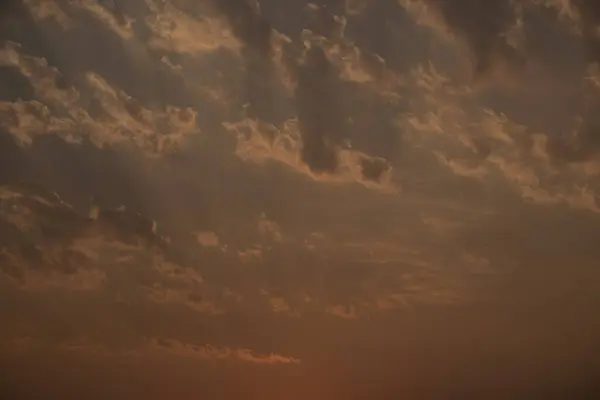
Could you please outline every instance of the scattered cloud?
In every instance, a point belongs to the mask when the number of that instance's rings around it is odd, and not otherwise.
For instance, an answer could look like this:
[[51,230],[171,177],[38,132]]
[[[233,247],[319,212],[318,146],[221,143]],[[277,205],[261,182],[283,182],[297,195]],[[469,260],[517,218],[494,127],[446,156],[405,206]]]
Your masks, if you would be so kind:
[[[239,348],[219,347],[208,345],[198,345],[173,339],[161,338],[153,338],[145,341],[139,346],[131,348],[115,349],[101,343],[96,343],[87,339],[81,339],[61,344],[61,348],[67,352],[88,356],[127,359],[135,359],[162,356],[193,359],[201,361],[227,361],[267,365],[292,365],[301,363],[300,359],[274,353],[268,354],[259,354],[249,349]],[[22,350],[35,349],[35,345],[30,338],[24,337],[10,340],[2,340],[2,344],[12,348],[18,347]]]
[[151,287],[146,288],[147,295],[147,299],[158,304],[175,305],[182,305],[203,315],[218,315],[226,313],[224,309],[210,300],[204,298],[199,290],[196,291],[166,287],[157,284]]
[[[299,131],[298,122],[294,120],[287,121],[282,130],[250,120],[245,120],[237,123],[226,123],[224,127],[237,136],[238,143],[236,152],[241,159],[263,164],[267,161],[277,161],[317,181],[344,183],[352,182],[359,183],[367,187],[386,192],[395,192],[400,189],[392,182],[392,170],[384,159],[369,156],[358,151],[342,149],[336,152],[336,170],[330,174],[322,174],[311,170],[302,159],[303,140]],[[271,142],[269,136],[275,137]]]
[[205,247],[218,247],[220,243],[219,238],[216,233],[212,232],[197,232],[196,235],[197,242],[201,245]]
[[[100,146],[106,145],[125,144],[142,150],[151,156],[176,152],[186,137],[199,133],[196,124],[196,112],[190,108],[167,107],[165,111],[154,112],[141,106],[137,101],[121,90],[112,86],[100,76],[92,72],[86,73],[83,88],[68,87],[63,89],[58,82],[62,75],[44,59],[23,54],[21,46],[14,43],[8,43],[0,52],[0,65],[15,67],[29,80],[40,100],[18,100],[14,102],[0,102],[0,110],[5,116],[3,127],[22,143],[30,145],[36,136],[54,134],[69,142],[78,143],[86,139]],[[61,110],[62,117],[54,109]],[[84,98],[80,92],[86,91]]]
[[105,272],[101,270],[93,269],[82,269],[70,274],[63,274],[55,272],[45,273],[40,273],[34,270],[25,272],[22,280],[21,289],[29,291],[52,290],[58,289],[72,291],[99,291],[103,289],[107,280]]
[[[297,365],[305,372],[328,372],[318,387],[337,398],[336,387],[353,388],[354,374],[378,354],[377,365],[394,366],[397,358],[407,361],[406,382],[430,382],[438,371],[470,371],[484,359],[501,359],[494,368],[517,363],[536,349],[594,349],[598,330],[589,311],[597,309],[597,249],[600,176],[599,103],[599,9],[593,0],[380,0],[292,2],[231,0],[198,2],[185,0],[63,1],[22,0],[0,6],[0,158],[0,311],[7,323],[0,326],[1,353],[61,354],[111,364],[118,360],[167,360],[182,366],[190,360],[217,361],[258,387],[255,375],[276,373],[249,365]],[[468,355],[484,348],[486,356]]]
[[41,2],[33,0],[26,0],[25,3],[29,8],[34,19],[39,22],[49,19],[56,21],[59,25],[65,29],[68,29],[72,26],[73,22],[69,16],[63,11],[57,2],[53,1],[49,1]]
[[258,222],[257,227],[259,234],[277,243],[282,241],[283,237],[280,226],[274,221],[267,219],[263,212],[260,217]]
[[355,319],[359,317],[354,306],[347,307],[339,305],[327,307],[326,312],[336,317],[344,319]]
[[298,359],[277,354],[258,354],[248,349],[219,348],[210,346],[198,346],[173,340],[163,339],[159,339],[150,342],[149,347],[152,350],[164,351],[166,353],[178,356],[189,357],[212,360],[230,360],[239,361],[257,364],[265,364],[269,365],[278,364],[298,364],[302,361]]
[[223,48],[235,52],[239,52],[240,44],[227,24],[221,19],[215,16],[198,19],[191,17],[170,2],[166,2],[161,8],[155,4],[156,12],[146,18],[146,22],[153,35],[150,39],[148,45],[154,49],[166,50],[173,53],[196,55],[202,55]]

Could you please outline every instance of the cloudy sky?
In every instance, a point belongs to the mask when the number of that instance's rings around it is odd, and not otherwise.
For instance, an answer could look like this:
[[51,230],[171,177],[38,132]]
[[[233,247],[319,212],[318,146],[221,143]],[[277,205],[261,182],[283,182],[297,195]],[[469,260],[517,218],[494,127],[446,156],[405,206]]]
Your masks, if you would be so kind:
[[0,396],[9,399],[298,399],[589,399],[600,394],[600,116],[600,4],[595,0],[12,0],[0,5]]

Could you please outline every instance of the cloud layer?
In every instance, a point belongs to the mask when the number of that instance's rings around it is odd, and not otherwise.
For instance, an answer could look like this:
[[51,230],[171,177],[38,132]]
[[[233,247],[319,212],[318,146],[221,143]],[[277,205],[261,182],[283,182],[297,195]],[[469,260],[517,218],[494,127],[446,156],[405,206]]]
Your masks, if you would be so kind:
[[[2,3],[0,14],[0,314],[0,351],[13,374],[0,388],[22,399],[31,383],[59,397],[70,373],[109,376],[126,364],[139,373],[131,386],[116,377],[75,391],[105,393],[110,397],[191,398],[202,390],[212,398],[425,398],[538,398],[550,393],[592,393],[599,367],[595,361],[600,327],[593,313],[600,301],[598,264],[600,145],[596,112],[600,99],[599,7],[593,0],[320,0],[316,1],[174,0],[91,1],[16,0]],[[175,384],[143,392],[162,379]],[[44,364],[46,359],[64,360],[64,368]]]

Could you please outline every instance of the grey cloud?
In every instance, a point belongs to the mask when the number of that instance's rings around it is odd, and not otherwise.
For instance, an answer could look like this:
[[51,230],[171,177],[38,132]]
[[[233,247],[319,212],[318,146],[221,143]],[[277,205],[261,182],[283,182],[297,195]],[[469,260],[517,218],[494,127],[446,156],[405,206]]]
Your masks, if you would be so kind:
[[[166,104],[176,105],[191,104],[187,88],[181,79],[168,71],[167,67],[158,62],[159,56],[151,62],[152,54],[140,50],[138,55],[123,43],[123,39],[109,29],[89,11],[75,3],[65,2],[61,3],[62,10],[76,22],[67,30],[48,21],[36,22],[29,9],[20,0],[17,14],[11,14],[11,23],[3,24],[4,32],[3,39],[18,43],[23,47],[25,53],[32,56],[44,58],[50,66],[59,69],[63,85],[76,85],[83,79],[86,73],[93,71],[131,95],[145,107],[164,108]],[[135,8],[137,18],[143,18],[145,11],[138,1]],[[93,51],[89,48],[89,43],[95,43]],[[139,29],[143,31],[143,25],[139,24]]]
[[399,73],[405,73],[426,58],[436,56],[429,50],[427,37],[419,27],[413,18],[397,0],[382,0],[378,1],[366,1],[364,10],[358,14],[347,17],[349,22],[344,33],[355,42],[362,50],[366,58],[370,59],[375,55],[384,59],[387,67]]
[[446,24],[454,34],[465,41],[473,52],[475,60],[475,72],[476,76],[487,73],[492,67],[496,56],[503,57],[505,61],[512,63],[519,62],[519,56],[515,49],[507,42],[506,36],[511,26],[517,23],[517,14],[514,6],[509,0],[489,0],[484,2],[476,0],[426,0],[427,3],[435,7],[441,14]]
[[596,158],[600,150],[600,123],[595,113],[582,119],[581,125],[573,128],[573,132],[567,132],[561,137],[555,139],[550,142],[549,151],[553,158],[553,161],[558,165],[563,165],[566,163],[570,163],[588,161]]
[[[123,6],[123,2],[118,0],[105,0],[98,3],[105,6],[114,16],[118,23],[123,25],[127,22],[126,17],[125,10]],[[135,5],[139,7],[139,3]],[[132,1],[128,3],[133,3]]]
[[[124,210],[99,210],[90,216],[79,213],[55,193],[47,190],[40,186],[25,184],[14,184],[1,187],[1,226],[3,269],[18,280],[23,279],[27,269],[48,272],[56,271],[69,275],[91,267],[98,263],[95,257],[97,251],[95,243],[109,247],[113,245],[134,248],[140,246],[161,252],[165,251],[167,244],[164,239],[157,235],[152,222],[135,213],[131,213]],[[81,241],[92,246],[80,245]]]
[[382,177],[386,172],[390,170],[390,164],[387,160],[379,158],[363,158],[361,161],[361,168],[364,179],[368,181],[380,181]]
[[[274,80],[279,79],[274,73],[271,57],[271,41],[273,32],[267,19],[268,11],[252,7],[247,1],[230,1],[219,3],[219,8],[228,18],[234,32],[246,47],[244,54],[246,70],[246,92],[249,101],[248,116],[269,122],[281,123],[285,119],[294,116],[290,112],[295,108],[300,127],[302,142],[302,159],[314,173],[336,173],[340,164],[338,152],[343,140],[353,135],[362,150],[361,136],[367,136],[367,132],[349,131],[349,121],[352,110],[348,108],[348,102],[343,96],[357,93],[361,89],[344,84],[340,78],[341,70],[329,60],[326,50],[319,44],[313,43],[301,57],[297,43],[283,48],[284,67],[290,71],[296,87],[293,99],[289,99],[277,88],[279,84]],[[306,6],[301,15],[296,17],[306,21],[315,34],[329,38],[334,42],[340,39],[339,34],[340,23],[336,20],[331,7],[322,7],[311,12]],[[378,182],[390,168],[386,161],[365,159],[360,162],[364,180]],[[281,103],[288,103],[293,100],[287,112],[282,108]],[[296,41],[300,41],[301,37],[292,37]],[[280,26],[285,32],[285,25]]]
[[260,10],[252,6],[249,0],[226,0],[217,2],[217,9],[221,11],[228,19],[234,34],[247,46],[253,51],[257,52],[259,57],[265,58],[269,57],[271,50],[271,27],[267,20],[261,15]]
[[282,85],[275,73],[273,62],[273,30],[269,21],[260,10],[258,3],[254,3],[247,0],[227,0],[216,2],[216,7],[227,19],[234,35],[239,39],[244,46],[242,50],[242,56],[244,60],[245,88],[245,101],[247,101],[247,113],[249,117],[280,124],[288,116],[282,106],[287,100],[283,91]]
[[[338,153],[345,139],[350,139],[357,145],[357,149],[366,151],[370,155],[395,155],[393,145],[398,143],[393,140],[398,133],[384,125],[387,121],[376,121],[369,116],[367,120],[361,120],[360,105],[351,103],[362,91],[356,86],[344,82],[339,78],[340,72],[336,66],[332,64],[323,48],[315,44],[306,51],[305,60],[297,68],[297,87],[295,95],[299,123],[302,136],[302,160],[316,173],[335,173],[340,165]],[[387,161],[363,159],[360,166],[365,180],[377,182],[390,167]],[[392,144],[392,148],[378,148],[376,144],[374,154],[367,143],[376,136],[385,143]],[[358,119],[356,128],[351,126],[353,115]],[[387,105],[383,104],[379,112],[384,111]]]
[[581,13],[582,31],[587,46],[590,58],[596,62],[600,61],[600,39],[597,34],[598,25],[600,24],[600,7],[597,2],[590,0],[571,0],[570,3]]
[[339,95],[337,72],[326,57],[324,50],[318,47],[312,47],[307,52],[305,64],[299,67],[298,74],[298,87],[296,93],[299,123],[302,134],[302,157],[312,170],[319,173],[323,172],[334,173],[338,165],[336,144],[338,144],[344,136],[345,126],[341,101]]

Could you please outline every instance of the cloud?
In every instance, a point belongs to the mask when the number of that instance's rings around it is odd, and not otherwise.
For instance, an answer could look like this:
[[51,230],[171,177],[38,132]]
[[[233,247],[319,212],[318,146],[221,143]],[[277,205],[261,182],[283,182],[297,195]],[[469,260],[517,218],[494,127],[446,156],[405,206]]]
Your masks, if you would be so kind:
[[[185,368],[190,360],[220,360],[254,386],[253,364],[300,365],[304,374],[328,372],[318,383],[321,398],[324,388],[344,387],[353,371],[349,358],[364,366],[373,357],[420,361],[406,373],[407,381],[423,382],[432,377],[430,370],[468,370],[469,352],[475,348],[500,349],[491,359],[513,343],[522,358],[522,338],[493,324],[558,336],[556,325],[597,337],[590,323],[557,323],[556,314],[583,321],[597,302],[596,249],[600,163],[595,112],[599,96],[595,3],[584,1],[474,1],[413,0],[284,2],[276,1],[27,1],[0,18],[0,205],[0,314],[7,316],[0,335],[32,339],[14,343],[42,348],[46,360],[53,350],[79,360],[89,355],[111,367],[125,359]],[[518,314],[547,318],[543,328]],[[563,337],[549,348],[574,349]],[[270,368],[256,368],[272,383]],[[372,367],[361,381],[372,379]]]
[[330,306],[325,309],[327,313],[339,318],[346,319],[355,319],[359,318],[359,317],[354,306],[347,307],[340,305],[333,305],[335,306]]
[[426,214],[421,216],[422,221],[434,234],[442,236],[449,236],[456,233],[461,227],[461,223],[456,221],[449,220],[435,215],[430,215]]
[[244,114],[251,118],[258,118],[267,122],[279,123],[289,115],[289,107],[285,107],[290,101],[289,97],[293,79],[286,65],[290,60],[289,54],[285,51],[291,41],[288,37],[274,30],[268,20],[261,11],[259,3],[245,0],[226,0],[217,2],[215,8],[227,21],[234,36],[238,39],[242,46],[240,50],[242,58],[243,83],[242,92],[244,103]]
[[271,309],[274,313],[279,314],[291,316],[298,316],[298,314],[294,312],[288,303],[284,298],[280,297],[270,297],[269,302]]
[[199,244],[206,247],[215,247],[219,246],[220,240],[219,242],[219,238],[216,233],[212,232],[198,232],[197,234],[196,232],[196,237]]
[[21,290],[32,291],[65,290],[74,292],[81,291],[85,292],[90,291],[100,291],[104,289],[107,279],[105,272],[98,269],[79,269],[73,273],[67,274],[58,272],[40,273],[35,270],[29,270],[25,272],[21,278],[23,282],[20,286]]
[[201,296],[202,291],[197,289],[190,289],[174,288],[155,283],[154,285],[145,289],[148,300],[157,304],[172,305],[178,305],[186,307],[202,315],[210,316],[223,315],[226,311],[223,306]]
[[57,2],[51,0],[42,2],[31,0],[25,0],[24,3],[28,6],[33,18],[38,22],[48,19],[52,19],[58,23],[64,29],[69,29],[73,25],[73,21],[71,19],[60,7]]
[[263,212],[260,217],[257,224],[257,229],[260,235],[277,243],[282,241],[283,237],[280,226],[274,221],[268,220]]
[[476,77],[489,73],[495,68],[499,61],[514,65],[522,64],[522,57],[515,43],[511,43],[511,30],[518,28],[519,18],[518,9],[512,2],[503,0],[491,0],[484,6],[477,1],[468,0],[456,2],[444,0],[425,0],[415,2],[407,1],[405,5],[415,7],[415,3],[421,3],[421,9],[429,13],[430,23],[438,19],[447,29],[449,33],[466,44],[473,57],[473,72]]
[[[199,345],[168,338],[153,338],[145,340],[134,347],[114,348],[103,343],[83,338],[62,343],[59,348],[64,352],[90,356],[116,358],[132,360],[140,358],[144,359],[159,356],[191,359],[200,361],[227,362],[237,362],[261,365],[293,365],[300,364],[302,360],[295,358],[274,353],[266,354],[261,354],[245,348],[220,347],[209,345]],[[45,347],[44,343],[38,342],[26,337],[10,339],[4,339],[0,341],[0,345],[8,350],[26,351]]]
[[2,243],[3,273],[11,277],[16,285],[25,290],[32,290],[52,288],[63,288],[67,290],[100,290],[105,286],[107,279],[106,272],[102,267],[104,263],[118,263],[124,253],[137,254],[140,250],[162,252],[166,247],[166,242],[156,234],[152,223],[139,215],[122,210],[101,210],[91,217],[79,213],[55,193],[47,191],[40,187],[29,185],[13,185],[0,187],[0,234],[3,238]]
[[281,129],[256,121],[247,119],[236,123],[224,123],[225,128],[237,137],[237,155],[244,160],[262,164],[268,161],[277,161],[317,181],[328,182],[356,182],[370,188],[383,191],[394,192],[400,189],[392,182],[392,169],[388,162],[384,159],[367,155],[359,151],[348,149],[333,150],[336,154],[336,169],[327,174],[316,172],[305,162],[302,155],[305,146],[298,120],[288,120]]
[[[0,52],[0,64],[18,68],[22,75],[28,78],[39,100],[18,100],[14,102],[0,102],[0,111],[5,115],[3,128],[15,136],[21,143],[30,144],[35,136],[51,134],[55,134],[72,143],[79,143],[85,139],[90,140],[100,146],[107,145],[124,144],[143,151],[150,156],[170,153],[177,150],[185,138],[198,133],[196,125],[196,112],[190,108],[180,108],[169,106],[163,112],[154,112],[141,106],[137,101],[121,90],[112,86],[100,76],[90,72],[86,74],[83,88],[67,87],[63,89],[59,84],[62,75],[44,59],[25,55],[18,44],[8,43]],[[65,116],[59,116],[55,109],[61,110],[60,114]]]
[[[458,176],[475,180],[486,186],[496,185],[499,176],[508,187],[526,201],[544,205],[567,204],[572,207],[597,212],[594,189],[585,188],[586,173],[574,174],[575,169],[561,165],[557,150],[567,151],[562,141],[547,133],[539,133],[527,126],[516,123],[503,113],[471,102],[478,95],[471,88],[452,81],[447,75],[440,73],[436,67],[430,64],[427,68],[421,66],[414,69],[408,82],[408,88],[415,86],[416,95],[411,112],[402,117],[400,124],[405,127],[407,142],[428,147],[441,166]],[[595,152],[591,140],[575,131],[571,142],[576,146],[583,141],[591,141],[579,148],[589,152],[591,161],[595,159]],[[593,171],[594,162],[586,164],[589,172]],[[586,159],[573,157],[572,162]],[[568,140],[568,135],[561,136]]]
[[345,135],[344,132],[345,128],[341,101],[337,97],[340,90],[336,87],[337,79],[337,74],[331,65],[322,49],[318,47],[312,47],[307,50],[306,59],[304,65],[300,66],[298,73],[298,84],[296,92],[299,128],[302,136],[302,143],[301,158],[314,173],[331,173],[335,172],[339,164],[337,145]]
[[298,364],[302,361],[298,359],[277,354],[258,354],[248,349],[224,348],[220,348],[209,346],[199,346],[174,340],[162,339],[151,341],[148,346],[150,351],[154,350],[181,357],[189,357],[210,360],[229,360],[245,362],[255,364],[275,365],[282,364]]
[[261,14],[257,3],[250,2],[245,0],[226,0],[217,2],[216,7],[228,20],[234,34],[246,46],[252,51],[256,52],[259,57],[267,58],[271,50],[271,28],[267,20]]
[[245,263],[259,262],[263,261],[263,251],[259,248],[255,247],[253,248],[249,248],[242,250],[238,251],[238,256],[239,260]]
[[224,48],[237,53],[240,47],[240,43],[234,34],[222,20],[216,17],[206,17],[199,19],[193,18],[167,1],[164,6],[147,17],[146,22],[153,35],[148,42],[149,48],[165,50],[174,53],[193,55],[201,55]]
[[119,8],[116,2],[114,7],[110,8],[104,7],[99,1],[91,0],[80,0],[76,2],[73,2],[73,6],[81,9],[87,12],[106,26],[113,32],[123,39],[130,39],[133,35],[132,27],[131,26],[132,20],[127,17]]
[[[306,29],[298,39],[306,48],[298,48],[298,43],[272,29],[263,16],[260,10],[243,1],[231,1],[221,4],[221,12],[226,15],[238,37],[245,44],[246,90],[248,101],[246,115],[251,119],[257,118],[267,122],[273,121],[276,126],[293,118],[297,120],[300,136],[300,159],[313,174],[334,174],[340,166],[339,154],[343,141],[349,137],[348,125],[350,114],[340,96],[351,89],[343,86],[343,80],[360,83],[374,80],[361,60],[360,49],[343,37],[344,17],[333,17],[332,22],[340,29],[334,29],[329,37],[320,36],[320,32],[314,33]],[[392,167],[383,158],[375,160],[370,157],[359,162],[365,180],[376,182],[385,177]],[[385,90],[383,86],[374,85],[376,90]]]
[[[295,37],[287,30],[285,36],[274,29],[278,21],[271,21],[269,10],[234,2],[221,5],[219,12],[231,26],[227,27],[210,6],[201,17],[182,2],[151,6],[146,15],[140,11],[136,22],[150,29],[147,53],[139,49],[144,66],[158,60],[147,55],[164,52],[178,62],[178,74],[183,79],[191,79],[191,67],[219,58],[220,54],[239,51],[243,58],[230,58],[248,70],[260,64],[264,75],[252,71],[257,86],[266,79],[282,80],[289,77],[292,90],[276,94],[292,105],[288,118],[278,123],[254,110],[248,113],[253,117],[236,120],[238,102],[219,104],[230,122],[223,127],[236,135],[236,155],[242,160],[266,166],[273,161],[324,185],[340,187],[339,183],[357,183],[380,192],[399,194],[399,177],[410,182],[424,182],[426,192],[440,180],[449,185],[465,185],[460,177],[473,178],[477,185],[508,195],[505,191],[544,206],[566,204],[579,209],[595,210],[595,188],[585,186],[585,180],[594,170],[594,159],[560,170],[553,165],[552,138],[513,121],[511,117],[483,103],[480,90],[456,79],[445,64],[424,59],[404,76],[389,67],[390,63],[370,51],[351,26],[365,16],[334,15],[327,7],[320,11],[322,26],[315,24]],[[11,122],[6,128],[33,147],[37,136],[58,134],[77,145],[89,139],[108,149],[126,144],[153,157],[180,152],[172,150],[200,132],[199,125],[208,127],[202,134],[217,137],[223,133],[198,116],[198,105],[177,108],[168,104],[162,110],[149,106],[100,73],[89,71],[82,75],[83,80],[65,84],[59,68],[51,66],[42,58],[27,55],[23,47],[9,44],[3,53],[6,65],[19,71],[31,83],[37,99],[6,103],[7,114],[16,114],[18,123]],[[179,250],[171,250],[171,269],[154,271],[165,281],[153,292],[156,299],[178,299],[169,303],[187,306],[193,283],[198,281],[190,271],[198,271],[206,256],[202,251],[180,250],[185,245],[177,244]],[[270,247],[250,243],[225,249],[228,235],[221,230],[216,238],[201,234],[200,243],[218,246],[223,254],[211,254],[210,262],[258,264],[271,261]],[[257,233],[270,238],[278,246],[289,240],[284,218],[278,215],[276,225],[270,221],[258,221]],[[101,241],[80,238],[75,242],[93,258],[107,246]],[[426,10],[439,12],[440,23],[449,25],[465,22],[459,18],[450,23],[446,14],[453,12],[440,2]],[[330,152],[335,168],[321,171],[314,168]],[[466,41],[467,29],[452,25],[454,34]],[[207,32],[208,44],[194,39],[194,32]],[[370,261],[383,264],[405,257],[399,255]],[[126,245],[126,239],[117,242],[121,249],[134,250],[139,243]],[[192,159],[199,148],[191,147],[180,153]],[[184,172],[185,167],[177,167],[172,174],[164,173],[165,180]],[[228,78],[240,73],[236,68],[219,71]],[[136,39],[120,37],[129,45],[145,46]],[[193,230],[208,233],[212,227]],[[229,199],[219,199],[225,209]],[[243,21],[236,28],[230,21]],[[133,5],[127,12],[134,16]],[[395,13],[403,9],[396,4]],[[130,256],[121,254],[119,261]]]

